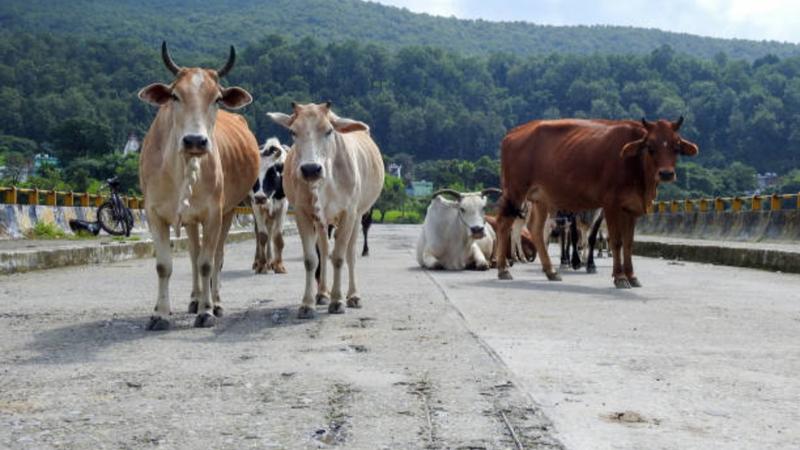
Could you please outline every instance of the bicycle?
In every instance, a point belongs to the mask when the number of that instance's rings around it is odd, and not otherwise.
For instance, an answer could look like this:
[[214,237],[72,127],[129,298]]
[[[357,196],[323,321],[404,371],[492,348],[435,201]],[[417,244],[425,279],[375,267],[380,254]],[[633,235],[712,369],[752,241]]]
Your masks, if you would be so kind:
[[129,237],[134,225],[134,219],[130,210],[125,204],[119,194],[120,183],[116,177],[106,180],[111,192],[110,198],[97,208],[97,219],[101,228],[111,235]]

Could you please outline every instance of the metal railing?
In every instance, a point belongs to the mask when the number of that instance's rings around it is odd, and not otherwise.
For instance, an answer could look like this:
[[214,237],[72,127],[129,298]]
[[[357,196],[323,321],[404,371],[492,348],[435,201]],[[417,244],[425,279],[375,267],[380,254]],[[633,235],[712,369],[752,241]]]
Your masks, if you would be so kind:
[[728,211],[732,212],[755,211],[776,211],[789,209],[800,210],[800,194],[774,194],[763,196],[759,195],[747,196],[724,197],[662,201],[655,201],[647,211],[652,214],[666,214],[700,212],[721,212]]
[[[35,188],[19,188],[13,186],[9,187],[0,187],[0,203],[7,204],[56,206],[73,206],[88,207],[93,206],[98,207],[108,199],[108,195],[72,192],[54,190],[46,190]],[[144,209],[144,197],[119,195],[130,209]],[[240,205],[234,209],[237,214],[253,214],[249,206]]]

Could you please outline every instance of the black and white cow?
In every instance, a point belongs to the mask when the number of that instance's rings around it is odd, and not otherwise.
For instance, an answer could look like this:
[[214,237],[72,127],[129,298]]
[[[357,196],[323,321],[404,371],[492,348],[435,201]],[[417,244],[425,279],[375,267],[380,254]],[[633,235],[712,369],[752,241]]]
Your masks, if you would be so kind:
[[261,148],[261,156],[259,176],[250,193],[250,198],[255,218],[256,252],[252,268],[257,273],[267,273],[270,269],[277,273],[287,273],[282,261],[282,253],[284,245],[282,233],[288,208],[288,202],[283,189],[283,166],[289,148],[280,144],[279,139],[272,137]]

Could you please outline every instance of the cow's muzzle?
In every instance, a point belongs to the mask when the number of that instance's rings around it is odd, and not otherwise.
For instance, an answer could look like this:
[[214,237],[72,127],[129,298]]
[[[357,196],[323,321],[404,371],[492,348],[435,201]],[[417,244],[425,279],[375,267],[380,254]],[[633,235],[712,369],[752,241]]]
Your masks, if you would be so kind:
[[201,135],[185,135],[182,140],[184,153],[185,153],[191,156],[201,156],[209,152],[208,137]]
[[470,229],[471,234],[474,239],[481,239],[485,237],[485,228],[482,226],[471,226]]
[[307,163],[300,166],[300,170],[303,177],[306,181],[315,181],[321,178],[322,174],[322,165],[315,163]]
[[255,195],[254,198],[254,203],[258,205],[262,205],[266,204],[268,199],[266,195]]
[[663,170],[659,170],[658,174],[660,181],[665,182],[670,182],[675,181],[676,177],[675,171],[673,170],[665,170],[661,169]]

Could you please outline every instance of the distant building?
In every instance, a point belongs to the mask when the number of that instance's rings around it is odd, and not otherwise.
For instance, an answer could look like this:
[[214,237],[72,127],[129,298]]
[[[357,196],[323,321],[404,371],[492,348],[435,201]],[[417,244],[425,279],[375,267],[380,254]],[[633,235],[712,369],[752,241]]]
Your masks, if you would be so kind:
[[757,193],[760,193],[770,191],[778,185],[779,181],[779,176],[774,172],[768,172],[763,174],[757,174]]
[[400,178],[402,178],[402,165],[401,165],[394,163],[390,163],[387,168],[388,171],[390,175]]
[[130,133],[127,141],[123,149],[123,155],[126,155],[130,153],[134,153],[139,151],[141,145],[140,141],[138,137],[135,133]]
[[426,197],[431,195],[433,191],[433,183],[429,181],[421,180],[419,181],[413,181],[411,184],[411,189],[409,194],[414,197]]
[[60,163],[59,159],[57,157],[47,154],[43,153],[39,153],[34,156],[34,164],[33,169],[36,173],[41,167],[45,165],[54,167],[58,167]]

